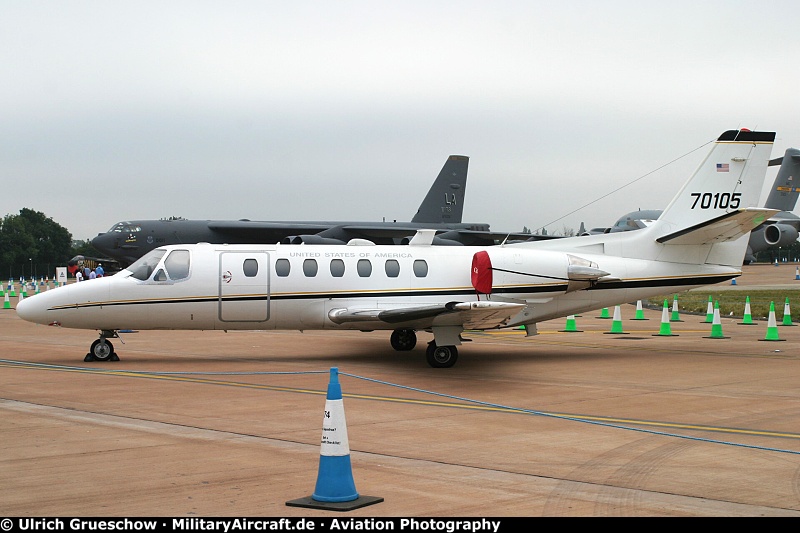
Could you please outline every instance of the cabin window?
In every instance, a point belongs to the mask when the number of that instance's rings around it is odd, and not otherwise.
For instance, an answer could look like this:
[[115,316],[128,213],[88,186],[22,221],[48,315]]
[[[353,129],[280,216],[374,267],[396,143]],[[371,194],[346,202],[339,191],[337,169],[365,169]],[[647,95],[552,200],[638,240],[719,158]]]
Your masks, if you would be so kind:
[[147,280],[151,275],[160,260],[167,251],[163,249],[156,249],[142,257],[128,267],[126,268],[132,273],[130,277],[143,281]]
[[291,268],[290,267],[290,263],[288,259],[282,258],[276,261],[275,265],[275,269],[277,276],[281,277],[285,277],[289,276]]
[[357,264],[357,272],[360,277],[369,277],[372,272],[372,265],[369,259],[360,259]]
[[189,277],[190,257],[189,250],[173,250],[164,262],[169,278],[173,280],[180,280]]
[[343,277],[345,270],[345,265],[343,260],[339,259],[333,259],[330,264],[330,272],[333,277]]
[[400,270],[400,266],[397,260],[390,259],[386,261],[385,266],[385,270],[387,277],[395,278],[399,276]]
[[167,276],[164,270],[159,268],[153,278],[154,281],[167,281]]
[[303,263],[303,272],[306,277],[316,277],[318,270],[318,265],[316,259],[305,259]]
[[426,277],[428,273],[428,266],[425,260],[415,260],[413,264],[413,270],[416,277]]
[[255,277],[258,273],[258,260],[250,258],[244,260],[243,265],[243,272],[246,277]]

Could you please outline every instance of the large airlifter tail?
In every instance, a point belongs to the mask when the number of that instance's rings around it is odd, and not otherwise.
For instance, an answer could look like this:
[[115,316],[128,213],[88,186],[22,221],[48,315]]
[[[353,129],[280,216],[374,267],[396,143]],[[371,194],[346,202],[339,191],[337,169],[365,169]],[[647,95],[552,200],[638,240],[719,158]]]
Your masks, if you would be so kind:
[[800,191],[800,150],[795,148],[788,148],[783,157],[770,161],[770,166],[776,164],[780,164],[780,168],[777,174],[773,186],[768,195],[765,205],[765,207],[782,211],[789,212],[795,209]]

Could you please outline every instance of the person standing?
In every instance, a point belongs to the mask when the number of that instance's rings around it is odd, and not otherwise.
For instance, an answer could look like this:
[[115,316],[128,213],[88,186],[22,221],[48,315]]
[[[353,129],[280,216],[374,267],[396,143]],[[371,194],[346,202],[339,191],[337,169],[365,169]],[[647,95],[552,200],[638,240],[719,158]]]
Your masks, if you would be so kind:
[[99,278],[104,276],[104,270],[101,263],[99,263],[97,267],[95,269],[96,277],[98,277]]
[[83,279],[83,275],[80,269],[75,272],[76,282],[81,282]]

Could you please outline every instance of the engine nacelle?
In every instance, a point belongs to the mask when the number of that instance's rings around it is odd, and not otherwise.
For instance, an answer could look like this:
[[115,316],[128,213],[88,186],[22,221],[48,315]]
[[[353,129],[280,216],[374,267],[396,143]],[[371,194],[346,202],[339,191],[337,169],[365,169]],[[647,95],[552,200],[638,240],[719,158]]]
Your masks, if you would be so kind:
[[310,244],[333,245],[344,245],[347,243],[339,239],[323,237],[313,234],[306,235],[288,236],[281,240],[281,244]]
[[[464,244],[458,241],[451,239],[442,238],[435,235],[432,240],[431,244],[437,246],[463,246]],[[400,245],[408,245],[412,237],[405,237],[400,240]]]
[[777,223],[767,226],[764,230],[764,239],[767,244],[771,246],[781,246],[779,247],[789,246],[797,240],[799,235],[798,230],[793,226]]

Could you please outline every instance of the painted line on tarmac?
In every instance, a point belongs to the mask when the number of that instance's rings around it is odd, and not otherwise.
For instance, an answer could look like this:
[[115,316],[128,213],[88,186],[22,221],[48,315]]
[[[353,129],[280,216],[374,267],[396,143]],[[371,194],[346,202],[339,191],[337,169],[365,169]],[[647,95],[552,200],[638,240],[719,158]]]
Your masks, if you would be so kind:
[[[407,398],[392,396],[343,393],[346,398],[421,406],[451,408],[474,411],[543,416],[568,420],[612,424],[622,424],[656,428],[694,430],[718,433],[800,440],[800,433],[796,433],[702,425],[576,414],[548,412],[488,404],[458,397],[458,401],[441,401]],[[318,374],[329,375],[329,370],[308,372],[219,372],[215,373],[195,372],[155,372],[66,366],[0,359],[0,367],[102,375],[221,386],[323,396],[327,394],[326,390],[269,385],[205,378],[198,376],[207,375],[239,375],[262,376]],[[428,394],[438,394],[427,391],[400,387]],[[369,380],[380,384],[398,386],[378,381]],[[361,377],[342,373],[355,378]]]

